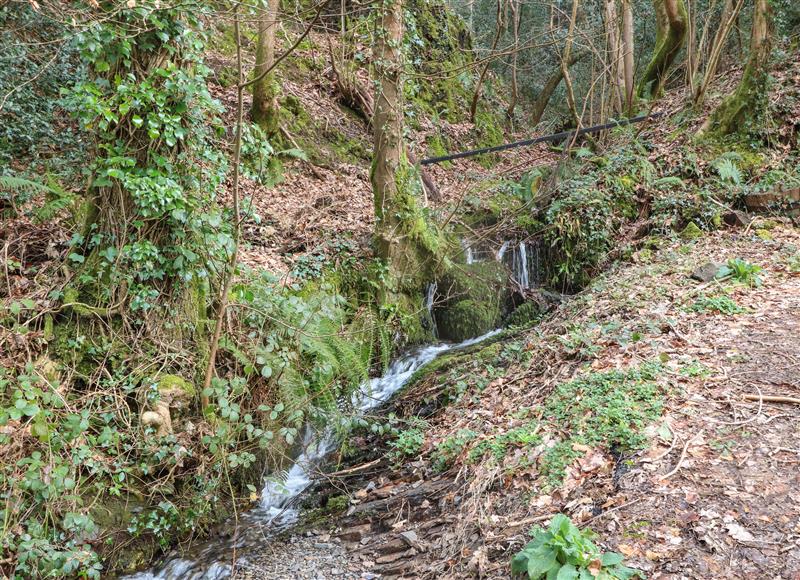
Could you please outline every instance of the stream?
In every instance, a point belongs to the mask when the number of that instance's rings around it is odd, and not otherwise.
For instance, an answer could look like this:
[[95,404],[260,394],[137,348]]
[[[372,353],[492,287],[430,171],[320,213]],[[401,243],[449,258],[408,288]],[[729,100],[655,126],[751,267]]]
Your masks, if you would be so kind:
[[[337,443],[331,432],[318,433],[309,428],[304,435],[303,448],[282,482],[269,478],[262,491],[262,498],[259,506],[241,515],[234,538],[214,538],[197,546],[189,556],[172,556],[160,567],[127,576],[128,580],[215,580],[230,577],[232,568],[228,563],[235,551],[237,567],[246,566],[248,555],[268,541],[270,537],[291,527],[299,518],[298,499],[312,482],[314,472],[323,462],[327,454],[334,450]],[[415,371],[445,353],[474,345],[498,333],[500,328],[457,344],[438,343],[414,349],[392,362],[384,375],[365,382],[354,395],[354,406],[362,413],[382,405],[407,383]]]
[[[217,537],[201,543],[191,550],[189,555],[168,557],[162,566],[128,576],[128,580],[215,580],[229,577],[231,573],[230,561],[235,557],[237,568],[248,566],[248,557],[268,543],[270,538],[290,528],[298,520],[300,513],[298,506],[300,497],[311,484],[314,475],[328,454],[335,449],[338,443],[332,431],[319,432],[309,427],[304,434],[301,450],[284,479],[270,478],[264,485],[259,506],[242,514],[237,525],[228,527],[235,530],[233,537]],[[353,406],[359,413],[364,413],[385,403],[408,382],[414,372],[443,354],[479,343],[500,331],[496,329],[483,335],[456,344],[440,342],[415,349],[393,361],[383,376],[366,381],[353,396]],[[524,289],[540,284],[541,263],[545,250],[541,242],[505,241],[498,247],[493,247],[490,243],[462,240],[466,264],[487,261],[498,261],[508,266],[511,279]],[[430,320],[438,288],[435,282],[426,289],[426,305]]]

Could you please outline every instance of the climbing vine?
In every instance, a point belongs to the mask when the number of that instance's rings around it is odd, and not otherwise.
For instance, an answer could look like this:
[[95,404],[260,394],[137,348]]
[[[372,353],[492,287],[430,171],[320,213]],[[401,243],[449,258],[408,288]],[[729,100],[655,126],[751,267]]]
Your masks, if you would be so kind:
[[93,130],[96,156],[91,166],[84,230],[74,238],[70,258],[80,272],[78,281],[84,295],[89,287],[95,291],[82,298],[101,304],[126,303],[132,311],[146,311],[163,302],[166,294],[180,287],[182,282],[208,277],[208,262],[222,258],[231,242],[218,209],[211,206],[215,190],[224,176],[225,165],[220,154],[212,147],[215,116],[222,108],[209,94],[206,83],[207,67],[202,63],[203,33],[191,5],[160,8],[158,2],[131,3],[123,4],[112,3],[91,12],[91,19],[74,39],[89,76],[66,90],[66,101],[84,128]]

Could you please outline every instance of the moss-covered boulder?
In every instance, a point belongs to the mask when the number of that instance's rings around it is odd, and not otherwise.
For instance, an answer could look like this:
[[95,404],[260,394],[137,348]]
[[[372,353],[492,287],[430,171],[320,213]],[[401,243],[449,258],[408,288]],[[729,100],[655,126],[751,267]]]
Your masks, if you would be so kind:
[[499,326],[508,300],[508,273],[502,264],[495,262],[482,262],[473,264],[454,266],[438,283],[438,301],[441,305],[435,309],[434,314],[440,339],[459,342],[485,333]]
[[440,337],[446,340],[458,342],[486,333],[496,327],[499,320],[499,309],[492,304],[470,300],[462,300],[440,312],[437,316],[438,328]]
[[526,327],[530,325],[541,318],[543,311],[541,305],[533,301],[528,301],[520,305],[508,315],[505,321],[505,326],[516,327]]
[[695,240],[703,236],[703,231],[693,222],[689,222],[685,227],[679,234],[680,238],[685,241],[690,241]]

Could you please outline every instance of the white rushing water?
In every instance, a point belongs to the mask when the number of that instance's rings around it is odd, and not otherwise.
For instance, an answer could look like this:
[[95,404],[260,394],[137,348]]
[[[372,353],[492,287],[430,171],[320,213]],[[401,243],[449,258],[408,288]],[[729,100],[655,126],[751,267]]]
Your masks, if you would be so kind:
[[541,240],[534,239],[527,241],[505,240],[495,252],[490,242],[472,242],[462,239],[462,244],[467,264],[494,260],[505,264],[510,270],[512,279],[523,289],[533,288],[541,284],[542,280],[541,261],[544,250]]
[[[265,539],[277,532],[285,529],[297,520],[299,511],[295,504],[297,499],[312,483],[314,473],[327,454],[335,448],[336,441],[331,432],[319,434],[307,428],[301,452],[282,481],[271,479],[267,481],[263,489],[260,507],[243,514],[239,526],[243,532],[237,537],[229,540],[219,539],[200,548],[191,559],[178,557],[168,560],[162,567],[126,576],[130,580],[219,580],[231,576],[231,566],[223,562],[236,550],[242,554],[237,557],[237,567],[247,568],[247,548],[262,545]],[[363,413],[378,407],[404,386],[416,371],[445,352],[465,348],[478,343],[498,333],[500,328],[457,344],[437,343],[416,349],[392,362],[384,375],[365,382],[353,396],[354,407]]]

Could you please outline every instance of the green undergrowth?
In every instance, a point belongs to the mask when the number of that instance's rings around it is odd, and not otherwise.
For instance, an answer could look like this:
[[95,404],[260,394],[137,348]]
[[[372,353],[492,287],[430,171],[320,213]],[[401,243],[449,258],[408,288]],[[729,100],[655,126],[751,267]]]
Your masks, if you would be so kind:
[[542,419],[552,432],[560,431],[565,434],[556,444],[546,450],[541,458],[540,475],[549,487],[558,487],[564,475],[566,467],[582,454],[582,446],[595,447],[624,454],[641,449],[647,442],[646,427],[660,417],[667,392],[659,380],[662,370],[660,363],[649,362],[632,369],[589,373],[558,386],[548,398],[543,408]]
[[[668,390],[664,385],[662,365],[657,362],[646,362],[632,369],[585,373],[577,378],[558,385],[541,406],[521,408],[512,414],[508,425],[488,432],[478,432],[475,427],[460,429],[436,443],[430,456],[430,466],[435,471],[447,470],[460,460],[471,464],[487,461],[502,465],[508,473],[532,469],[544,490],[560,487],[568,467],[592,448],[619,455],[626,455],[641,449],[647,444],[646,428],[660,417]],[[485,359],[476,364],[489,371],[481,380],[465,380],[470,374],[470,357],[459,359],[437,369],[446,399],[455,402],[466,396],[473,396],[476,403],[480,402],[480,393],[491,380],[504,374],[503,367],[521,356],[510,342],[500,349],[484,350]],[[418,437],[425,439],[425,433],[417,427]]]
[[[108,322],[67,311],[57,317],[46,353],[23,368],[0,369],[0,441],[6,456],[0,467],[0,515],[6,523],[0,534],[0,544],[19,577],[103,576],[145,566],[177,540],[203,534],[237,507],[245,507],[257,496],[265,469],[278,476],[308,423],[322,426],[343,424],[338,418],[350,412],[350,394],[375,370],[386,366],[391,350],[391,327],[375,308],[363,303],[356,307],[336,287],[323,280],[287,288],[266,274],[243,273],[231,293],[231,322],[221,339],[217,377],[204,393],[210,405],[201,411],[198,397],[202,381],[205,341],[182,345],[125,339],[123,324],[112,316]],[[196,336],[208,340],[208,328]],[[169,416],[169,427],[164,426],[163,411]]]
[[623,565],[623,555],[612,552],[603,552],[591,541],[597,536],[589,529],[580,530],[566,515],[556,514],[547,529],[537,527],[531,530],[532,540],[514,556],[511,562],[511,571],[514,576],[523,575],[530,580],[550,579],[563,580],[592,580],[596,578],[602,580],[627,580],[634,577],[644,578],[641,572]]

